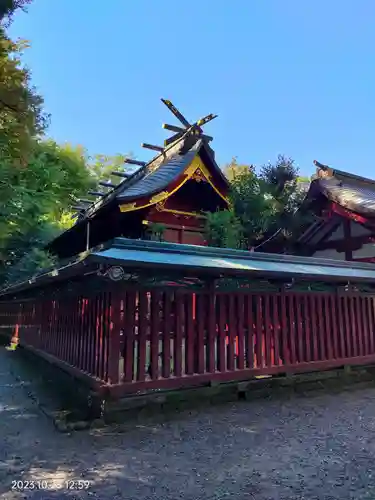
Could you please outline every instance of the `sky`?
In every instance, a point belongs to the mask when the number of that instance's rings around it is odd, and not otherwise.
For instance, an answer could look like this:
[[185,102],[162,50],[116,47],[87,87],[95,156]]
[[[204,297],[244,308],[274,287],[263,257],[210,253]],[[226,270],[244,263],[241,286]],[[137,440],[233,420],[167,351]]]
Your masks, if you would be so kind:
[[188,2],[173,0],[33,0],[27,14],[19,13],[10,29],[11,36],[29,40],[32,47],[25,52],[24,60],[32,72],[32,81],[45,99],[45,108],[51,115],[51,124],[47,134],[57,141],[83,145],[92,154],[132,153],[140,160],[149,160],[153,153],[139,147],[142,142],[162,145],[168,134],[160,125],[164,122],[179,125],[159,98],[168,98],[192,121],[210,113],[219,114],[217,118],[205,127],[206,133],[214,137],[212,144],[219,164],[223,165],[236,156],[239,162],[259,165],[275,160],[278,154],[284,154],[294,159],[302,174],[309,175],[314,172],[313,159],[339,169],[374,178],[375,106],[375,2],[371,0],[192,0]]

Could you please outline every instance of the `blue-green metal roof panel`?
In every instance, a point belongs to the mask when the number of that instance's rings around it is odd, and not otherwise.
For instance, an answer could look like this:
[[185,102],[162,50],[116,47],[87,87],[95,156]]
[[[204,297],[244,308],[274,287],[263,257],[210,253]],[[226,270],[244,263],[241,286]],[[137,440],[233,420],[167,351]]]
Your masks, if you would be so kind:
[[241,258],[218,256],[217,257],[183,253],[175,252],[166,253],[161,251],[143,251],[135,249],[123,249],[114,247],[91,255],[95,258],[101,260],[112,261],[119,265],[138,267],[158,267],[183,268],[187,271],[192,270],[208,271],[220,274],[227,272],[250,275],[281,276],[286,276],[298,278],[313,278],[318,280],[323,279],[361,281],[375,280],[375,267],[359,268],[327,264],[323,259],[320,265],[314,262],[308,263],[291,263],[276,256],[273,260],[267,259],[252,258],[248,256]]

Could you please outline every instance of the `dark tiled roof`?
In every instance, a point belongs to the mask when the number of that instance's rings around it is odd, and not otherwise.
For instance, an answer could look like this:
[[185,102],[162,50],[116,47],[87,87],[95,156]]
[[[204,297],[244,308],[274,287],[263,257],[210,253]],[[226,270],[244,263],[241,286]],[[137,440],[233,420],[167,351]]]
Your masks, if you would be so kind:
[[130,184],[125,181],[117,191],[116,199],[122,200],[134,199],[159,192],[168,186],[174,180],[178,178],[191,163],[202,145],[202,141],[198,140],[186,153],[182,154],[178,151],[170,156],[154,169],[145,169],[144,174],[137,182]]
[[[121,201],[130,200],[135,200],[144,196],[155,194],[163,190],[172,182],[179,177],[190,164],[198,152],[204,153],[212,163],[213,167],[227,184],[227,181],[219,166],[215,162],[214,156],[212,151],[204,139],[197,137],[188,136],[173,144],[167,148],[129,178],[125,179],[115,188],[106,194],[102,199],[98,200],[88,207],[82,218],[91,217],[100,209],[115,200]],[[77,220],[78,225],[81,220]]]

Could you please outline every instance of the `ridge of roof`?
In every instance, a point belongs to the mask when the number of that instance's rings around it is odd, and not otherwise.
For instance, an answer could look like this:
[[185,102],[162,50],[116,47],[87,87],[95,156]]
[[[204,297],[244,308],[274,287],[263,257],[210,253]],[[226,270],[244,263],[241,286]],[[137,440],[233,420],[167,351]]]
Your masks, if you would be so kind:
[[335,177],[341,180],[346,180],[346,179],[350,180],[357,181],[367,184],[373,184],[375,188],[375,180],[345,171],[329,167],[330,166],[322,164],[314,159],[314,163],[318,170],[321,170],[330,174],[329,177]]
[[178,151],[179,151],[184,147],[185,141],[189,134],[187,131],[183,136],[173,143],[168,146],[161,152],[155,156],[144,166],[139,169],[128,177],[124,179],[114,188],[103,197],[92,204],[84,213],[81,219],[77,220],[76,224],[85,219],[89,218],[101,208],[109,203],[116,198],[120,191],[124,189],[125,186],[129,187],[134,184],[143,179],[150,169],[154,167],[154,169],[158,168],[163,162],[165,158],[169,158]]

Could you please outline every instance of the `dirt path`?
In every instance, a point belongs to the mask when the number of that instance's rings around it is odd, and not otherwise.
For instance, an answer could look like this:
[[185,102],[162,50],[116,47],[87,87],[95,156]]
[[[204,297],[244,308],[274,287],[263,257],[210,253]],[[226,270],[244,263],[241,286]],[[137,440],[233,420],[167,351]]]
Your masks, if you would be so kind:
[[[27,396],[27,391],[9,373],[12,354],[0,348],[0,499],[96,499],[107,500],[130,499],[144,500],[161,499],[211,500],[228,498],[232,500],[299,499],[375,499],[375,388],[333,395],[321,395],[311,398],[295,398],[284,401],[263,401],[216,407],[182,420],[156,426],[136,427],[133,432],[121,433],[110,430],[60,434]],[[89,481],[89,489],[82,491],[69,491],[64,483],[67,479]],[[41,490],[11,491],[12,481],[19,481],[18,486],[32,487],[26,481],[43,481]]]

